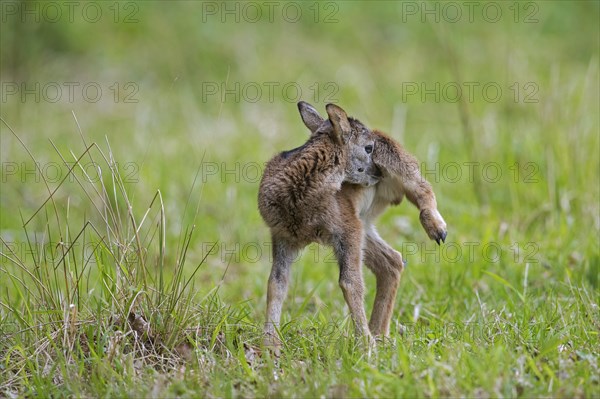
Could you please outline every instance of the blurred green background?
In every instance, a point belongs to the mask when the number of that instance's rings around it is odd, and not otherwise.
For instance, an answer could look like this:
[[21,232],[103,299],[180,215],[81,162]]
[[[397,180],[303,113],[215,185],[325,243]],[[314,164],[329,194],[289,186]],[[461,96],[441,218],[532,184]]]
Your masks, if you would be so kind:
[[[259,285],[266,279],[269,259],[249,263],[242,248],[259,244],[267,256],[268,233],[257,213],[255,201],[261,167],[274,153],[300,145],[308,137],[295,108],[300,98],[323,110],[326,102],[336,102],[368,125],[388,132],[421,160],[449,225],[449,239],[466,252],[465,242],[500,242],[537,245],[536,258],[560,270],[568,265],[569,256],[577,252],[575,268],[596,286],[598,265],[598,2],[537,2],[492,3],[362,2],[289,3],[155,2],[104,3],[7,2],[2,4],[2,116],[37,157],[43,171],[34,173],[34,164],[3,123],[1,155],[3,166],[0,215],[3,235],[19,238],[21,212],[26,220],[48,195],[41,175],[56,183],[68,174],[48,139],[62,151],[81,155],[83,147],[73,115],[77,117],[86,140],[111,148],[130,189],[136,210],[142,214],[155,190],[161,189],[168,215],[168,240],[178,240],[181,227],[197,224],[195,252],[198,258],[205,243],[219,242],[220,256],[210,257],[207,275],[221,276],[232,250],[230,278],[256,280],[241,287]],[[382,235],[400,250],[404,241],[425,245],[426,239],[409,204],[390,210],[379,223]],[[94,219],[94,214],[70,178],[56,194],[60,205],[71,200],[71,214]],[[430,254],[416,257],[415,268],[443,270]],[[517,268],[509,249],[499,262]],[[223,292],[240,299],[240,287],[236,284]],[[183,208],[188,201],[199,206],[197,216]],[[463,255],[457,263],[474,263]],[[328,268],[317,267],[316,277]]]
[[[88,222],[102,232],[104,207],[92,187],[115,187],[107,162],[81,161],[94,184],[82,184],[73,178],[60,156],[74,162],[95,141],[94,160],[114,159],[137,222],[141,221],[158,189],[165,207],[165,271],[175,270],[186,229],[195,226],[187,257],[186,276],[208,254],[191,284],[198,299],[218,286],[221,301],[244,314],[245,321],[260,326],[263,320],[267,277],[270,269],[269,234],[257,211],[256,198],[262,165],[277,152],[301,145],[309,136],[297,113],[296,101],[308,101],[324,113],[325,103],[334,102],[369,126],[387,132],[417,156],[437,195],[439,207],[448,224],[448,242],[440,248],[428,240],[418,223],[418,212],[407,202],[389,209],[378,222],[380,234],[409,261],[398,296],[392,334],[399,332],[399,323],[510,320],[515,314],[562,338],[546,342],[555,351],[561,339],[593,355],[596,367],[577,362],[582,382],[597,370],[597,315],[600,213],[599,202],[599,32],[600,3],[596,1],[482,2],[405,2],[383,1],[305,2],[200,2],[188,1],[58,2],[2,1],[0,26],[1,140],[0,232],[4,254],[14,251],[26,263],[34,264],[28,241],[44,243],[52,253],[60,244],[55,237],[71,237]],[[327,249],[311,245],[295,265],[283,321],[342,322],[347,312],[337,284],[337,268]],[[502,364],[514,365],[515,350],[509,348],[504,363],[496,360],[501,350],[483,348],[491,357],[483,363],[472,362],[474,375],[498,366],[477,381],[490,392],[517,395],[513,388],[492,390],[495,375],[503,374],[508,387],[514,379]],[[158,237],[156,203],[140,229],[150,237]],[[558,391],[543,386],[540,375],[527,370],[532,395]],[[121,212],[122,227],[127,225],[127,202],[121,194],[105,199]],[[575,297],[575,289],[590,290],[597,307],[587,319],[583,296]],[[12,285],[2,283],[3,304],[17,301]],[[456,395],[477,395],[476,385],[448,391]],[[374,279],[367,273],[367,304],[373,303]],[[156,259],[158,239],[149,239],[148,259]],[[96,268],[91,267],[87,295],[94,295]],[[19,270],[4,256],[1,265],[4,273]],[[351,395],[393,393],[350,388]],[[422,367],[437,368],[434,355]],[[35,214],[56,187],[52,201]],[[260,387],[241,395],[266,394]],[[594,342],[585,337],[595,328]],[[79,168],[73,175],[86,180]],[[558,359],[547,368],[556,370]],[[230,395],[216,389],[214,395]]]

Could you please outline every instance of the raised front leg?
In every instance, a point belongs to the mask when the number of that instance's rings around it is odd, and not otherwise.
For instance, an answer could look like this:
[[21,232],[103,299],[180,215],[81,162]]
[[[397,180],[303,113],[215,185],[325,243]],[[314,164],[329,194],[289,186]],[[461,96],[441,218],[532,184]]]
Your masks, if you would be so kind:
[[373,154],[373,161],[389,176],[384,178],[388,193],[394,193],[390,199],[392,203],[401,201],[404,194],[420,211],[420,221],[428,236],[439,244],[445,241],[447,233],[445,222],[437,209],[436,197],[429,182],[422,176],[419,170],[419,164],[415,157],[410,154],[391,138],[380,132],[374,131],[377,139]]
[[404,266],[401,254],[392,248],[384,241],[379,236],[373,226],[368,226],[366,230],[364,257],[366,265],[376,275],[376,294],[369,324],[370,331],[375,336],[387,336],[389,333],[389,328],[402,271]]
[[264,331],[265,335],[264,340],[265,345],[272,347],[279,348],[281,343],[276,330],[279,327],[283,303],[287,293],[289,278],[290,267],[297,253],[297,249],[293,247],[283,240],[273,237],[272,241],[273,263],[268,282],[267,301],[267,310]]
[[371,338],[364,308],[364,284],[361,267],[362,237],[359,225],[357,230],[350,232],[346,231],[343,236],[338,237],[334,242],[334,251],[338,260],[340,271],[339,284],[341,288],[346,302],[349,308],[352,319],[354,323],[357,335]]
[[423,227],[430,239],[435,240],[438,244],[445,241],[447,233],[445,221],[437,209],[437,202],[433,191],[430,184],[422,177],[415,165],[413,170],[406,174],[406,179],[401,182],[406,196],[420,211],[420,221]]

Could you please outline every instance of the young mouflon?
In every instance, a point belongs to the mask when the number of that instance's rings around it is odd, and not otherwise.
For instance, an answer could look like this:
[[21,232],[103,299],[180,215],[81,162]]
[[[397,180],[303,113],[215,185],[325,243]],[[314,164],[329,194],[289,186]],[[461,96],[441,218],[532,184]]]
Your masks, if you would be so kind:
[[[301,101],[298,106],[303,121],[312,133],[309,139],[302,147],[280,153],[267,163],[260,185],[258,198],[259,212],[271,230],[273,262],[268,284],[265,342],[270,345],[279,345],[276,329],[279,325],[283,302],[286,295],[291,264],[300,250],[310,243],[315,242],[331,246],[339,264],[339,283],[358,334],[367,337],[388,335],[397,290],[404,265],[400,254],[379,237],[373,224],[374,220],[390,204],[399,204],[405,195],[420,211],[420,220],[429,237],[439,243],[446,239],[446,224],[438,211],[435,196],[429,183],[421,176],[416,159],[393,140],[381,132],[372,131],[356,119],[348,117],[343,109],[330,103],[326,108],[328,119],[322,118],[313,106]],[[371,318],[368,324],[364,308],[364,286],[362,271],[362,260],[376,276],[377,291]]]

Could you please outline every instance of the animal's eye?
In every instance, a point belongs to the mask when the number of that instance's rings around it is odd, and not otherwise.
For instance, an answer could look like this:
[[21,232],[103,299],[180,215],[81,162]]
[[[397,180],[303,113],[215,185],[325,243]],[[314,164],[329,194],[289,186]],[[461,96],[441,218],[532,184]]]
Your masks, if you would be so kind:
[[366,147],[365,145],[365,150],[367,154],[368,154],[372,153],[373,149],[373,146],[371,145],[367,145]]

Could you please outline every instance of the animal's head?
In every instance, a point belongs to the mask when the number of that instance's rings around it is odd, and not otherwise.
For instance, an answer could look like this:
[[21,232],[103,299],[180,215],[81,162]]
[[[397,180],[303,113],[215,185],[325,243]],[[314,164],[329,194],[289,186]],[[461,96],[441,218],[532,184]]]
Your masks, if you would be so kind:
[[347,161],[344,181],[365,186],[370,186],[376,184],[382,176],[381,172],[371,159],[375,144],[375,136],[369,129],[358,120],[348,117],[345,111],[339,106],[332,104],[327,104],[326,109],[329,118],[324,120],[313,106],[305,102],[301,101],[298,106],[302,120],[313,135],[320,133],[327,133],[347,149]]

